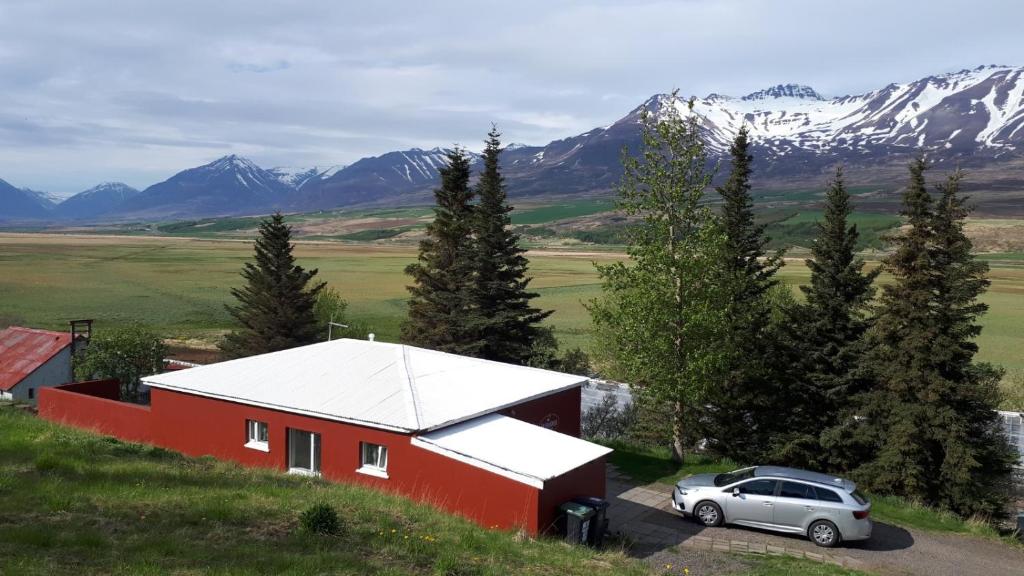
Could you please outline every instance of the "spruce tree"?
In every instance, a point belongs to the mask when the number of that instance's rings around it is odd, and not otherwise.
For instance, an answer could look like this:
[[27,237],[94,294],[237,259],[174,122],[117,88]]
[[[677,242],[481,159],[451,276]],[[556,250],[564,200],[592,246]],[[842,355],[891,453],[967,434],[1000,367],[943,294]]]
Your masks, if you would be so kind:
[[408,310],[408,317],[401,329],[401,341],[416,346],[476,357],[484,346],[474,326],[479,325],[473,300],[474,290],[473,193],[469,184],[470,174],[469,158],[463,150],[457,148],[448,153],[447,165],[440,170],[441,184],[435,191],[435,219],[427,227],[427,237],[420,242],[418,260],[406,268],[406,273],[412,277],[414,284],[408,287],[411,297]]
[[486,359],[522,365],[530,363],[535,350],[534,345],[540,334],[539,323],[553,313],[531,306],[530,301],[539,295],[528,290],[531,278],[527,277],[528,261],[519,245],[519,237],[511,228],[510,211],[504,181],[499,164],[501,151],[500,134],[495,127],[488,134],[483,155],[483,168],[477,188],[478,203],[474,212],[473,224],[475,240],[473,259],[475,278],[473,286],[473,303],[475,307],[477,323],[474,327],[481,345],[476,355]]
[[1000,371],[972,360],[977,348],[973,341],[980,331],[977,320],[986,308],[977,301],[987,286],[986,267],[972,258],[969,241],[963,233],[963,220],[967,213],[959,193],[960,174],[955,174],[944,184],[938,206],[926,189],[924,175],[926,164],[920,157],[911,164],[911,182],[903,198],[907,230],[896,239],[895,251],[882,263],[896,280],[883,288],[877,321],[869,333],[870,352],[865,356],[876,384],[860,396],[855,407],[857,419],[848,419],[832,437],[861,444],[864,461],[854,472],[870,489],[909,497],[965,515],[1000,513],[1006,498],[1005,485],[1012,457],[995,421]]
[[317,325],[313,308],[324,282],[310,284],[317,273],[316,269],[308,271],[297,265],[292,253],[291,230],[279,212],[261,222],[255,244],[255,262],[246,262],[241,273],[246,282],[243,287],[232,289],[231,293],[238,302],[237,306],[226,305],[228,311],[241,327],[228,334],[219,345],[226,357],[236,358],[277,351],[313,343],[320,339],[322,327]]
[[730,145],[731,168],[727,181],[716,190],[723,199],[721,219],[726,232],[729,264],[744,280],[737,296],[738,300],[752,300],[762,295],[775,284],[774,275],[783,264],[781,252],[768,256],[766,246],[770,239],[765,234],[766,225],[756,223],[754,213],[750,179],[753,171],[748,130],[743,125]]
[[712,450],[739,461],[750,461],[763,458],[780,421],[780,386],[790,378],[785,372],[789,365],[777,344],[780,340],[774,333],[777,327],[772,320],[772,300],[768,293],[777,283],[773,276],[783,264],[781,252],[767,256],[766,247],[769,239],[765,234],[765,225],[756,223],[751,188],[752,158],[747,128],[742,126],[730,146],[731,166],[727,181],[716,190],[723,200],[721,220],[726,236],[726,254],[724,263],[730,276],[734,278],[729,304],[731,361],[729,370],[715,391],[703,416],[703,431]]
[[837,424],[840,412],[847,407],[852,396],[870,384],[863,370],[864,335],[870,326],[869,308],[875,293],[873,283],[881,269],[864,272],[864,261],[855,255],[859,236],[856,224],[848,223],[853,209],[840,166],[829,185],[822,221],[816,224],[817,234],[811,249],[812,257],[805,261],[810,271],[810,284],[800,287],[807,301],[791,309],[788,339],[798,352],[793,357],[804,373],[794,388],[787,415],[789,433],[776,458],[796,465],[825,466],[818,440],[819,432]]

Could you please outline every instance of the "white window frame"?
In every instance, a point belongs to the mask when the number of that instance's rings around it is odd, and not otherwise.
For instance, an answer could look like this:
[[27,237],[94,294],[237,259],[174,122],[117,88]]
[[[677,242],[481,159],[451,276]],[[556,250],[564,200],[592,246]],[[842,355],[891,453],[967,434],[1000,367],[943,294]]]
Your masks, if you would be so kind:
[[[265,452],[269,452],[269,428],[268,423],[251,419],[246,419],[246,442],[244,447]],[[265,439],[260,440],[261,430]]]
[[387,446],[383,445],[366,442],[360,442],[360,465],[356,472],[386,479],[390,477],[387,475],[388,456]]
[[[321,476],[321,469],[317,467],[317,459],[316,455],[321,443],[321,438],[320,434],[315,432],[293,428],[287,428],[288,440],[288,448],[287,452],[288,464],[288,471],[292,474],[312,476]],[[310,451],[309,458],[311,469],[293,467],[291,462],[292,454],[292,437],[293,433],[304,434],[310,435]]]

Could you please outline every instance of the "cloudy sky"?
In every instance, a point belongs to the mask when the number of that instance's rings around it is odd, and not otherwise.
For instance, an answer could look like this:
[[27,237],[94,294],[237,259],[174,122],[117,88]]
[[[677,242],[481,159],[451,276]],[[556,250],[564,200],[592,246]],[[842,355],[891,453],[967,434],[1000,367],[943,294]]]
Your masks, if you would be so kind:
[[862,93],[888,84],[984,64],[1024,65],[1024,6],[1019,0],[958,2],[703,0],[669,2],[520,0],[499,2],[385,1],[280,2],[264,0],[63,0],[0,0],[0,177],[13,184],[67,195],[107,180],[120,180],[141,188],[230,152],[247,156],[263,166],[343,164],[391,150],[462,143],[474,149],[493,121],[505,132],[506,142],[541,144],[610,123],[654,93],[680,88],[683,94],[744,94],[777,83],[804,83],[827,95]]

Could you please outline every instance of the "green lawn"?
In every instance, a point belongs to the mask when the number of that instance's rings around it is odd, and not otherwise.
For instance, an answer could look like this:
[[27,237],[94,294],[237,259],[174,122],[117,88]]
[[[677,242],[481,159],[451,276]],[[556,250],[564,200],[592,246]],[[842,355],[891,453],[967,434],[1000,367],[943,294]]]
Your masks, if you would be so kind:
[[[208,458],[187,458],[159,448],[125,443],[43,421],[24,411],[5,405],[0,406],[0,486],[0,574],[53,576],[91,574],[155,575],[176,574],[313,574],[570,575],[593,576],[606,575],[683,574],[684,565],[652,566],[627,556],[620,548],[600,553],[584,547],[571,547],[552,539],[525,539],[508,532],[485,530],[469,522],[410,501],[370,489],[242,467]],[[747,576],[801,575],[814,576],[854,575],[859,573],[811,562],[749,556],[742,559]],[[335,506],[344,525],[340,535],[329,537],[309,535],[299,529],[298,514],[314,502]]]

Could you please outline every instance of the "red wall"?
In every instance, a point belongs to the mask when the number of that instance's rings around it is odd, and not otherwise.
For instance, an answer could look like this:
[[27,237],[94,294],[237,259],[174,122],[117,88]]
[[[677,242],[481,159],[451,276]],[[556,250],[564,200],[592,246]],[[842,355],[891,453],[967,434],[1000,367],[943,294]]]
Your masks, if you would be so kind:
[[[511,529],[522,528],[534,535],[552,522],[559,504],[577,495],[604,496],[604,461],[592,463],[546,483],[544,491],[412,445],[410,434],[385,431],[154,388],[151,392],[151,409],[74,392],[72,387],[102,396],[116,395],[116,381],[111,389],[109,384],[72,385],[40,392],[40,415],[47,419],[83,427],[130,440],[149,442],[194,456],[208,455],[246,465],[283,470],[287,468],[287,428],[294,428],[321,434],[321,474],[327,479],[362,484],[405,495],[471,519],[484,526]],[[506,410],[506,414],[538,425],[552,413],[558,416],[558,431],[579,436],[579,387]],[[360,464],[360,444],[363,440],[388,447],[388,480],[356,472]],[[246,419],[268,423],[269,453],[246,447]]]
[[545,427],[567,435],[579,437],[581,433],[580,417],[581,413],[581,387],[576,387],[571,389],[523,403],[501,411],[502,414],[536,425]]
[[153,419],[150,407],[119,402],[120,388],[117,380],[83,382],[50,388],[40,388],[37,406],[39,415],[47,420],[92,430],[126,440],[138,442],[158,443],[153,433]]

